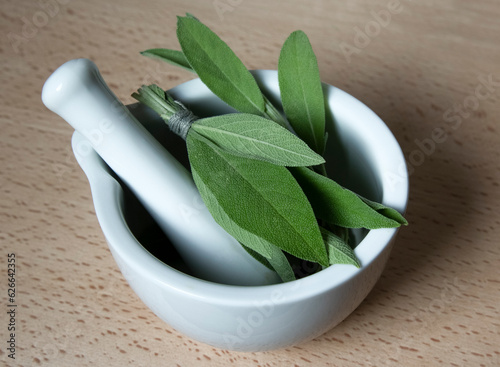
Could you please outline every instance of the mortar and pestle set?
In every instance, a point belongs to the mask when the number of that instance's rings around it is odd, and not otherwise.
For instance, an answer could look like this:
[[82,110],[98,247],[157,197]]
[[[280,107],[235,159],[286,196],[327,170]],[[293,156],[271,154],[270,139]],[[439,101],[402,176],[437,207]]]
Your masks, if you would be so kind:
[[[94,63],[86,59],[76,59],[63,64],[47,79],[42,92],[43,103],[75,128],[72,140],[74,154],[89,181],[97,217],[114,259],[133,290],[152,311],[175,329],[192,338],[219,348],[241,351],[262,351],[286,347],[318,337],[344,320],[362,301],[375,285],[385,266],[397,234],[398,228],[370,230],[359,242],[354,251],[361,264],[360,269],[347,265],[335,265],[295,281],[281,283],[279,277],[252,257],[216,223],[204,205],[188,170],[181,162],[186,162],[186,154],[182,147],[184,143],[173,136],[159,116],[143,105],[124,106],[108,88]],[[378,116],[358,100],[335,87],[324,85],[331,140],[326,155],[342,156],[342,163],[335,175],[343,177],[344,185],[401,212],[405,211],[408,198],[408,182],[404,156],[394,136]],[[219,99],[197,78],[167,91],[175,98],[197,113],[208,115],[217,115],[234,111]],[[252,72],[260,87],[275,100],[279,100],[278,72],[261,70]]]

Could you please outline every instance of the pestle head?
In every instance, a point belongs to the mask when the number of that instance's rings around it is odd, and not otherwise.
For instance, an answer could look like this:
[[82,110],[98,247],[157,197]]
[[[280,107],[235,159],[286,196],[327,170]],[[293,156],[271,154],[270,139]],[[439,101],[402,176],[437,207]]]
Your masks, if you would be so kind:
[[105,118],[115,120],[119,120],[125,114],[129,115],[128,111],[109,88],[103,79],[95,63],[88,59],[82,58],[68,61],[55,70],[45,83],[42,90],[42,101],[46,107],[63,118],[78,131],[83,132],[90,129],[98,128]]
[[68,61],[55,70],[51,76],[45,81],[42,91],[42,101],[47,108],[56,113],[60,110],[65,103],[68,97],[76,93],[81,88],[86,86],[90,81],[96,81],[102,79],[96,65],[89,59],[82,58]]

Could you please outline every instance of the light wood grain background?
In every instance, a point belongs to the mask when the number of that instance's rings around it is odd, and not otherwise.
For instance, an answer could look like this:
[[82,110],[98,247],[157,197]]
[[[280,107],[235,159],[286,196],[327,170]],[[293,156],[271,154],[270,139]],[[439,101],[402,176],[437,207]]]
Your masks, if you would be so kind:
[[[373,12],[380,12],[396,0],[289,1],[237,0],[197,1],[163,0],[132,1],[62,0],[0,0],[0,102],[1,141],[0,274],[0,362],[8,366],[315,366],[500,366],[500,251],[499,244],[500,124],[500,5],[497,0],[444,0],[402,1],[386,26],[375,26]],[[340,325],[314,341],[288,349],[262,353],[237,353],[211,348],[179,334],[149,311],[126,284],[112,258],[95,217],[89,187],[70,150],[71,127],[43,107],[40,98],[42,84],[54,69],[71,58],[88,57],[96,62],[113,91],[126,103],[132,102],[130,94],[143,83],[155,82],[167,89],[193,77],[190,73],[140,57],[139,51],[154,47],[177,47],[174,17],[188,11],[194,13],[226,40],[249,68],[275,69],[281,45],[291,31],[302,28],[309,36],[318,57],[322,80],[342,88],[370,106],[392,129],[412,167],[410,201],[407,217],[412,225],[402,230],[383,277],[360,307]],[[17,254],[17,360],[7,359],[7,253]],[[347,58],[345,47],[355,47],[357,30],[367,27],[372,37]],[[425,146],[440,128],[446,130],[447,140]],[[479,80],[493,77],[486,89]]]

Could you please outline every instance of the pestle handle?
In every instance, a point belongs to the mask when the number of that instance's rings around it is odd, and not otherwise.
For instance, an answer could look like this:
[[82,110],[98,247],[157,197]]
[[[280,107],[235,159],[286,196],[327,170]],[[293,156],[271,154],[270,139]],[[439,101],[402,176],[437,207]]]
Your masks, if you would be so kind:
[[220,283],[238,285],[265,285],[279,282],[277,275],[255,260],[241,247],[237,241],[220,227],[214,220],[203,202],[190,174],[131,114],[107,86],[94,63],[87,59],[76,59],[67,62],[58,68],[45,82],[42,92],[42,101],[47,107],[65,120],[89,141],[93,148],[118,176],[127,184],[170,239],[187,265],[191,268],[195,275],[203,279]]

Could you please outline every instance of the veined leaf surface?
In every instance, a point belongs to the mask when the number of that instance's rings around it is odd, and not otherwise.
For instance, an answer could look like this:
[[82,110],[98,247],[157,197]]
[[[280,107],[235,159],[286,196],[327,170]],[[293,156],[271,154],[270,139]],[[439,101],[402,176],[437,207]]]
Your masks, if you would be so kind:
[[211,206],[212,201],[203,193],[209,190],[216,200],[218,205],[239,227],[261,238],[283,250],[299,258],[319,263],[328,266],[328,258],[317,222],[312,209],[302,190],[288,170],[284,167],[274,165],[269,163],[237,156],[212,147],[205,142],[188,133],[187,139],[188,153],[194,179],[209,210],[219,224],[238,240],[244,242],[239,233],[232,232],[231,226],[217,218],[217,209]]

